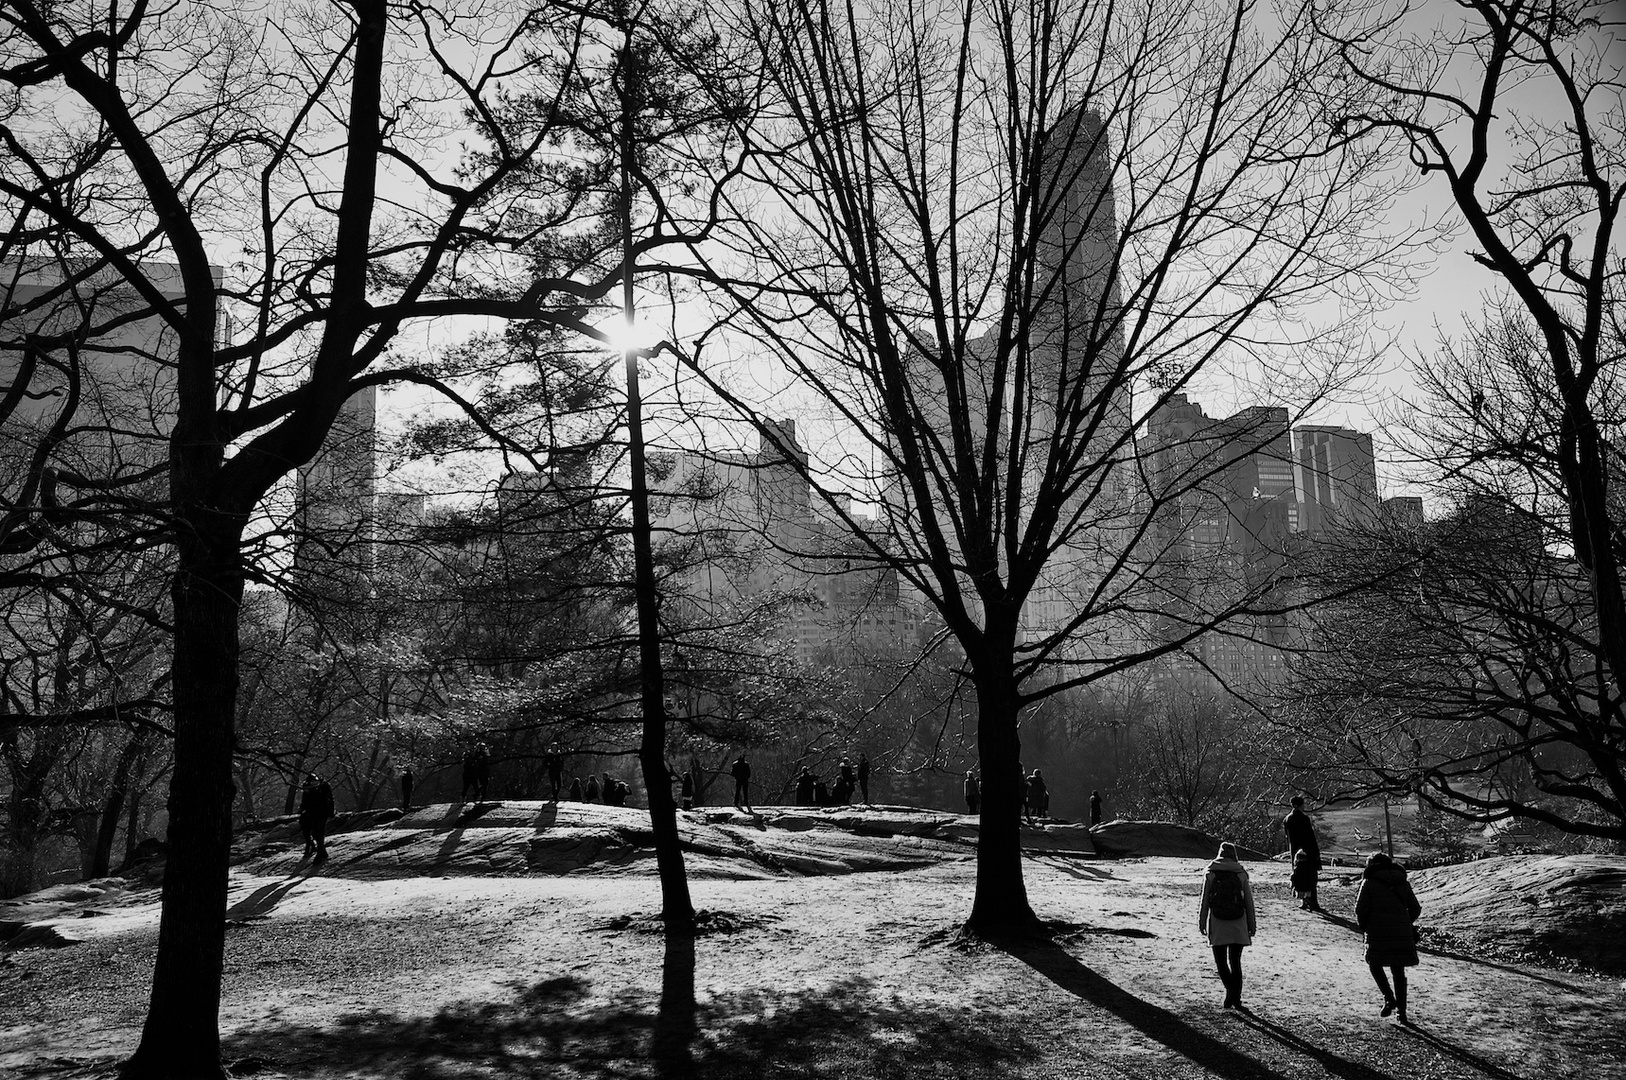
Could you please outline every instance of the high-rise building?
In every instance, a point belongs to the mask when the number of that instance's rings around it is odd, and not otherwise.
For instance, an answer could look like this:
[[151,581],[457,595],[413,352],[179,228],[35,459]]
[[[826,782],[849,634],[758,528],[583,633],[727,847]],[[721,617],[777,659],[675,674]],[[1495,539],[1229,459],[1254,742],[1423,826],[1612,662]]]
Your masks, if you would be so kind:
[[294,567],[297,582],[318,596],[355,599],[369,589],[376,561],[377,489],[378,462],[376,421],[377,389],[371,385],[348,397],[316,456],[298,470]]
[[1372,436],[1341,427],[1323,426],[1301,426],[1294,431],[1295,480],[1300,496],[1300,532],[1312,533],[1342,526],[1372,525],[1376,520],[1378,504]]

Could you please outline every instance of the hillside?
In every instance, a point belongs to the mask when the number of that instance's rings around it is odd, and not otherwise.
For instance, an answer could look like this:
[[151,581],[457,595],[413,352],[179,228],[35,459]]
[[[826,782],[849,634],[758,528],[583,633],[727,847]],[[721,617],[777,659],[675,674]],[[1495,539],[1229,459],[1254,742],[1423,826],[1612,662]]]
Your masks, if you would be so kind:
[[[1423,966],[1414,971],[1411,1030],[1380,1019],[1357,937],[1347,924],[1353,877],[1325,884],[1326,919],[1296,910],[1282,863],[1253,862],[1261,929],[1247,958],[1249,1014],[1220,1011],[1218,982],[1195,924],[1203,858],[1162,856],[1103,859],[1078,826],[1026,830],[1028,888],[1036,910],[1059,926],[1057,942],[959,948],[953,938],[974,888],[974,821],[954,815],[897,808],[829,811],[712,809],[684,816],[684,839],[705,933],[671,946],[655,931],[659,895],[642,811],[579,804],[507,803],[352,817],[324,867],[305,867],[288,822],[243,834],[232,881],[223,1029],[234,1074],[268,1077],[1030,1077],[1187,1077],[1342,1078],[1626,1076],[1626,983],[1581,966],[1619,953],[1626,860],[1494,860],[1415,874],[1428,934]],[[156,932],[157,895],[151,876],[67,886],[1,905],[0,1076],[106,1077],[139,1031]],[[1147,844],[1158,830],[1122,822],[1098,834]]]

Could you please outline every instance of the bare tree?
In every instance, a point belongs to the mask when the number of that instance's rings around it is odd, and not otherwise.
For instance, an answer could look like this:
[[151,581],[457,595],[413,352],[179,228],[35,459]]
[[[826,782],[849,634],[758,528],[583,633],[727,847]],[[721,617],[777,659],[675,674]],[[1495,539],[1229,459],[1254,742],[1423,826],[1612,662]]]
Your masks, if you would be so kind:
[[[1025,932],[1035,925],[1022,877],[1019,835],[1019,718],[1045,696],[1115,676],[1241,614],[1279,610],[1287,602],[1272,581],[1229,591],[1223,607],[1194,613],[1171,634],[1145,630],[1159,610],[1155,522],[1163,505],[1225,466],[1225,450],[1166,487],[1148,484],[1136,453],[1146,414],[1178,392],[1246,378],[1301,406],[1361,365],[1360,315],[1381,298],[1376,279],[1404,280],[1406,243],[1373,229],[1392,191],[1380,175],[1381,151],[1333,133],[1325,116],[1350,87],[1298,8],[1268,15],[1248,2],[1183,7],[1059,0],[1024,6],[993,0],[958,6],[896,0],[852,6],[813,1],[748,7],[749,24],[774,90],[759,122],[743,129],[755,184],[735,188],[730,242],[699,249],[738,330],[770,357],[830,436],[808,466],[830,511],[938,615],[962,651],[975,692],[984,799],[976,894],[966,928],[977,933]],[[776,439],[757,401],[703,337],[690,343],[693,370]],[[853,514],[848,494],[875,505],[875,519]]]
[[1348,72],[1373,88],[1383,109],[1350,110],[1342,127],[1404,136],[1410,165],[1446,196],[1473,244],[1472,255],[1500,292],[1484,318],[1421,367],[1425,396],[1417,450],[1454,497],[1477,492],[1520,506],[1546,542],[1567,546],[1587,578],[1599,653],[1617,699],[1626,661],[1626,607],[1621,584],[1622,530],[1617,428],[1621,419],[1619,369],[1626,350],[1621,314],[1626,267],[1616,229],[1626,188],[1626,92],[1620,56],[1622,24],[1618,5],[1588,0],[1465,0],[1443,24],[1388,3],[1331,5],[1318,26],[1339,47]]
[[[560,143],[548,119],[515,128],[497,114],[498,84],[542,60],[519,41],[547,40],[545,84],[564,94],[578,55],[577,14],[553,8],[454,19],[431,6],[366,0],[307,8],[231,11],[200,4],[105,6],[7,0],[0,8],[0,79],[9,94],[0,127],[0,195],[7,217],[0,246],[28,272],[47,263],[35,223],[48,224],[55,289],[93,285],[117,301],[119,326],[150,326],[160,344],[113,354],[107,370],[129,370],[125,386],[146,388],[147,453],[122,453],[130,441],[116,436],[84,490],[110,491],[137,474],[167,478],[164,496],[119,507],[172,549],[174,768],[169,801],[171,842],[151,1003],[141,1043],[124,1069],[129,1076],[220,1076],[217,1024],[230,835],[239,613],[257,507],[290,472],[314,456],[349,397],[368,387],[405,380],[461,400],[433,374],[396,361],[394,348],[407,327],[460,316],[539,319],[590,334],[584,307],[612,287],[614,276],[580,275],[560,234],[569,231],[582,194],[571,169],[530,169],[522,192],[506,183]],[[481,154],[463,153],[458,136],[470,131]],[[495,273],[530,259],[531,274]],[[9,306],[0,323],[30,317]]]

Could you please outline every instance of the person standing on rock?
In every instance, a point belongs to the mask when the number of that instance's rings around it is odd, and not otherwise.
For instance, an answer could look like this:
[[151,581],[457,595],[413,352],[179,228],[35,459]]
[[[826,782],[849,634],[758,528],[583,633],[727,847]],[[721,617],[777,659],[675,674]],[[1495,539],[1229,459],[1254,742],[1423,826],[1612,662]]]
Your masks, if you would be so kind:
[[399,783],[401,794],[403,812],[411,810],[411,799],[415,781],[415,777],[412,767],[409,765],[402,768],[399,775]]
[[851,795],[856,787],[856,780],[853,766],[847,758],[842,758],[838,769],[837,796],[837,802],[842,805],[850,803]]
[[694,777],[692,771],[684,769],[679,778],[680,787],[681,809],[686,811],[694,809]]
[[1103,806],[1102,801],[1097,791],[1092,790],[1089,803],[1090,823],[1091,827],[1101,824],[1103,811]]
[[[1418,965],[1416,921],[1422,911],[1404,869],[1379,851],[1368,858],[1355,904],[1355,920],[1365,936],[1365,961],[1385,1001],[1380,1016],[1396,1014],[1400,1024],[1407,1024],[1407,983],[1405,968]],[[1392,975],[1393,985],[1385,974],[1386,967]]]
[[1226,991],[1223,1008],[1244,1009],[1242,998],[1243,979],[1241,961],[1243,947],[1249,946],[1256,931],[1255,903],[1248,876],[1238,858],[1238,850],[1234,842],[1221,843],[1217,856],[1208,866],[1200,902],[1199,928],[1208,938],[1217,971]]
[[1040,770],[1036,768],[1027,781],[1027,803],[1030,819],[1035,818],[1044,819],[1048,814],[1049,795],[1046,783],[1041,774]]
[[584,793],[582,783],[580,777],[573,775],[569,789],[569,800],[576,802],[580,802],[584,801]]
[[745,756],[741,755],[735,759],[731,766],[730,773],[734,781],[734,807],[742,809],[750,809],[749,783],[751,774],[751,768]]
[[795,780],[794,788],[796,804],[801,807],[814,806],[814,793],[816,779],[807,766],[802,766]]
[[856,778],[862,801],[866,806],[870,804],[869,785],[870,765],[866,754],[861,753],[855,771]]
[[544,756],[544,763],[551,785],[551,796],[554,801],[558,801],[561,791],[564,762],[564,757],[557,744],[552,744]]
[[335,810],[334,796],[330,785],[313,773],[306,776],[302,789],[299,811],[299,821],[305,844],[305,855],[309,858],[314,852],[315,862],[325,861],[328,857],[326,838],[327,825]]
[[598,800],[600,792],[600,787],[599,782],[595,774],[589,774],[587,780],[584,796],[584,802],[593,803]]
[[1320,912],[1318,897],[1318,876],[1322,863],[1319,847],[1313,823],[1303,809],[1305,799],[1301,796],[1294,796],[1291,800],[1291,810],[1282,822],[1289,847],[1289,858],[1296,862],[1296,853],[1301,850],[1306,852],[1306,862],[1310,869],[1307,873],[1308,887],[1306,894],[1301,901],[1301,908],[1314,912]]
[[964,782],[964,795],[968,808],[968,813],[973,816],[978,814],[980,803],[980,783],[973,770],[967,770]]

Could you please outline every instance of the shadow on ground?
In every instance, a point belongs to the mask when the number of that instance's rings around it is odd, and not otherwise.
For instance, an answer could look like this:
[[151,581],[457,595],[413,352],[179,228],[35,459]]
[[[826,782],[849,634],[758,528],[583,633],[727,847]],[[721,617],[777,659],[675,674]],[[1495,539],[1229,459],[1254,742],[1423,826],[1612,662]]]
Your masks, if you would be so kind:
[[1035,1050],[1011,1025],[961,1009],[899,1007],[855,980],[822,993],[742,994],[696,1003],[693,942],[680,939],[668,943],[661,990],[610,1003],[590,999],[588,982],[571,976],[518,987],[511,1002],[451,1007],[431,1017],[403,1017],[377,1011],[344,1015],[331,1025],[272,1025],[228,1039],[222,1050],[234,1076],[284,1073],[301,1076],[399,1077],[408,1080],[450,1080],[468,1077],[688,1080],[811,1075],[927,1078],[1001,1078],[1016,1075]]

